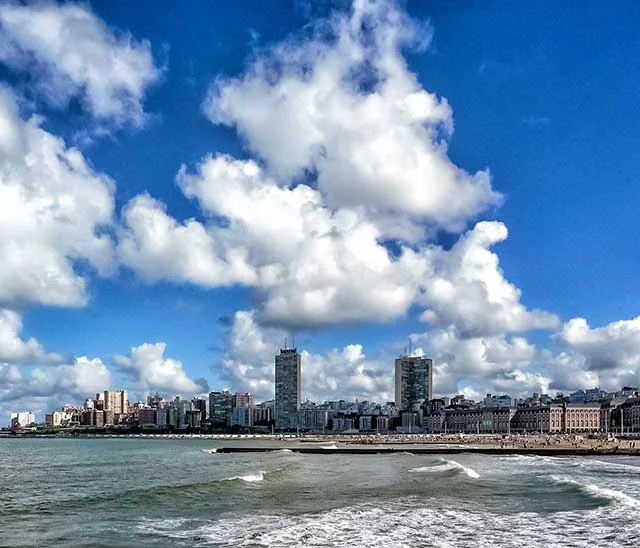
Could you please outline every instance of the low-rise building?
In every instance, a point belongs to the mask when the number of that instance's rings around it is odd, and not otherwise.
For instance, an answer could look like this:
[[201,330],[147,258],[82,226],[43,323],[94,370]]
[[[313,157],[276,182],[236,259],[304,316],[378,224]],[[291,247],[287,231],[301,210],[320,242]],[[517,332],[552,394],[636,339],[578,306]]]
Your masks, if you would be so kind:
[[45,414],[45,425],[48,427],[60,427],[63,423],[65,415],[61,412],[57,411],[53,411],[55,412]]
[[562,431],[566,433],[587,432],[594,432],[600,430],[601,418],[601,405],[595,401],[591,403],[569,403],[564,405],[564,427]]

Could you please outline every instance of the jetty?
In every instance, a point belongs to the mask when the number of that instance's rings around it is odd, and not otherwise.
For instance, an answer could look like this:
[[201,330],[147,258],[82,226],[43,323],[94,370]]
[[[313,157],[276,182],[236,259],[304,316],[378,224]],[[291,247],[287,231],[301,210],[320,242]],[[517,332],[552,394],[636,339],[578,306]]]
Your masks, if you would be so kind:
[[301,446],[292,444],[285,447],[277,448],[270,446],[251,446],[229,445],[217,448],[215,453],[250,453],[271,452],[286,449],[294,453],[306,454],[347,455],[399,454],[406,453],[425,455],[466,454],[497,455],[554,456],[594,456],[599,455],[640,456],[640,448],[618,448],[604,447],[600,448],[572,447],[497,447],[459,446],[455,447],[421,446],[383,446],[377,447],[348,445],[339,447],[335,446]]

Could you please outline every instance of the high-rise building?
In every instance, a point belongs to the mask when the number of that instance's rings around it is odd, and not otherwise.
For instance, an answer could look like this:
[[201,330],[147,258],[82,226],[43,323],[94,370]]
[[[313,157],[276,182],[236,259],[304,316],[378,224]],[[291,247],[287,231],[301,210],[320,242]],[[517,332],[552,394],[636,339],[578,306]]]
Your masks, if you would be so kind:
[[126,390],[105,390],[103,394],[104,406],[104,410],[109,411],[113,411],[114,415],[128,413],[128,394]]
[[412,356],[402,356],[395,360],[395,391],[396,405],[400,410],[407,411],[417,411],[424,402],[432,399],[433,360],[429,358]]
[[192,410],[191,406],[191,402],[187,400],[183,400],[180,396],[176,396],[169,406],[168,411],[168,421],[169,425],[178,430],[186,429],[189,425],[187,412]]
[[300,408],[301,398],[301,356],[295,348],[286,348],[280,350],[279,354],[275,356],[275,414],[274,412],[275,426],[278,429],[292,429],[298,427],[298,412]]
[[220,428],[230,426],[231,422],[232,398],[231,394],[227,391],[215,391],[209,393],[209,419],[212,426]]

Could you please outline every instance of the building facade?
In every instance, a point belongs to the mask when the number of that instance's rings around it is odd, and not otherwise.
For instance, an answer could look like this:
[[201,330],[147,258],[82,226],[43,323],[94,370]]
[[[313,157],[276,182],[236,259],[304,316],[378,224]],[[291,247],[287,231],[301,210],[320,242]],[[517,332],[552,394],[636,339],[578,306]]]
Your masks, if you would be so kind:
[[319,408],[304,408],[299,411],[299,421],[300,427],[306,430],[321,431],[326,428],[328,421],[328,414],[327,410]]
[[425,431],[433,433],[444,433],[508,434],[512,432],[525,433],[583,433],[596,432],[602,430],[602,414],[601,403],[576,404],[566,403],[516,407],[461,407],[436,408],[432,405],[424,406],[427,411],[423,421]]
[[151,425],[156,425],[156,409],[150,408],[142,408],[138,410],[138,423],[140,426]]
[[11,413],[11,427],[20,426],[24,427],[30,425],[36,422],[35,415],[33,412],[27,411],[20,411],[22,412]]
[[210,424],[214,427],[221,428],[231,426],[232,396],[228,391],[214,391],[209,393],[209,418]]
[[245,408],[252,407],[254,403],[253,395],[249,393],[235,393],[232,397],[232,408]]
[[301,398],[301,356],[294,347],[293,348],[281,349],[279,354],[275,356],[275,403],[274,416],[276,429],[294,429],[298,427],[298,412],[300,408]]
[[402,356],[395,361],[395,390],[396,406],[403,411],[417,411],[427,401],[432,399],[433,362],[431,358],[419,357]]
[[126,390],[105,390],[102,398],[105,411],[112,411],[116,415],[128,413],[128,394]]

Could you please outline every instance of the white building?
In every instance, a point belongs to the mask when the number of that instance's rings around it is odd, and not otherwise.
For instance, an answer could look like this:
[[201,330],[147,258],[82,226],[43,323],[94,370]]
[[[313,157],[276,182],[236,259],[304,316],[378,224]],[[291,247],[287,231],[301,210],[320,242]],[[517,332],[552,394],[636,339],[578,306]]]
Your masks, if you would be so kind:
[[11,413],[11,427],[20,426],[24,427],[32,424],[36,422],[35,416],[34,412],[26,411]]

